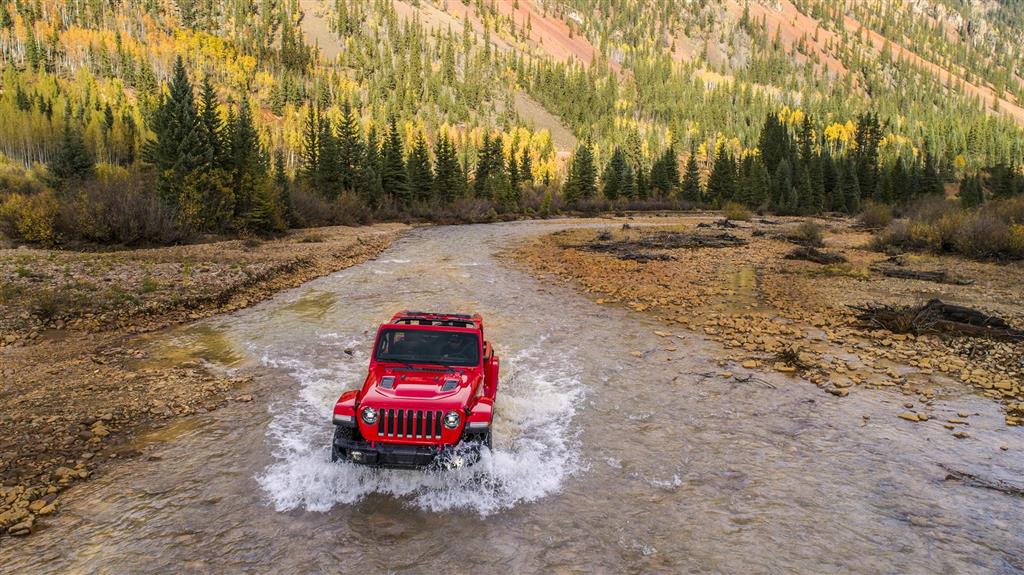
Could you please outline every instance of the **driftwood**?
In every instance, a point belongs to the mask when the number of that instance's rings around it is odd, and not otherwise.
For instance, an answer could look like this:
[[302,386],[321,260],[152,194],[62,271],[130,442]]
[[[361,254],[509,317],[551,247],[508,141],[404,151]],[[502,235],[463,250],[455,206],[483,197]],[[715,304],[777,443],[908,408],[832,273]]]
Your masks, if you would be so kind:
[[876,271],[887,277],[903,279],[911,279],[939,283],[959,285],[972,285],[974,281],[957,277],[945,270],[927,271],[898,268],[899,267],[873,266],[872,270]]
[[700,223],[695,227],[700,228],[710,228],[714,227],[728,229],[735,229],[741,227],[727,218],[722,218],[712,223]]
[[943,333],[971,337],[984,337],[999,340],[1024,341],[1024,331],[1012,327],[1002,318],[985,314],[977,310],[952,304],[946,304],[936,298],[921,306],[900,307],[883,305],[867,306],[849,306],[859,312],[857,318],[869,326],[888,330],[897,333],[913,333],[917,335],[932,333]]
[[837,264],[846,262],[847,258],[840,254],[825,252],[809,246],[803,246],[793,249],[784,259],[797,260],[803,260],[825,265]]
[[651,250],[665,250],[706,247],[711,248],[731,247],[745,245],[746,240],[725,232],[714,234],[691,234],[679,232],[667,232],[664,231],[644,234],[634,239],[611,240],[609,235],[599,234],[595,240],[581,247],[589,251],[613,254],[620,259],[639,261],[657,261],[674,259],[670,255],[661,253],[652,253]]

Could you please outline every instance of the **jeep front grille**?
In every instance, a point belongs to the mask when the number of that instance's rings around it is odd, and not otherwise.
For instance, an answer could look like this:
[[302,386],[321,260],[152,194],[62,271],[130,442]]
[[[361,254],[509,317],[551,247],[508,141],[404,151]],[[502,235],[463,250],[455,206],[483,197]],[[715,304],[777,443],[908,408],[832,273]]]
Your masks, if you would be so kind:
[[381,409],[377,427],[377,436],[382,437],[410,438],[423,439],[436,439],[441,437],[442,425],[442,412],[430,410]]

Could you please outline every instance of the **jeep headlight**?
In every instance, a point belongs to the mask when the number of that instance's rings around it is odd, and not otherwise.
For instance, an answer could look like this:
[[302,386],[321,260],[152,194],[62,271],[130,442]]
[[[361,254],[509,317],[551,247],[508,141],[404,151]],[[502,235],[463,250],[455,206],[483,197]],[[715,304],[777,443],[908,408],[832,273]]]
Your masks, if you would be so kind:
[[365,407],[361,412],[361,418],[363,422],[369,425],[372,425],[377,422],[378,418],[378,412],[374,408],[370,407]]
[[449,411],[443,418],[443,425],[449,429],[455,429],[459,427],[460,421],[460,416],[458,412],[454,411]]

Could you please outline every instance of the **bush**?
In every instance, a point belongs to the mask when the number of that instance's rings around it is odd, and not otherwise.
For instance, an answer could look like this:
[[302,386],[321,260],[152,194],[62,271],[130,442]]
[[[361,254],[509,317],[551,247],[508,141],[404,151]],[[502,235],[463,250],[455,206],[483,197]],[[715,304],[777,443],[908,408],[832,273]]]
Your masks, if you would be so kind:
[[787,239],[798,244],[807,246],[820,247],[824,245],[823,238],[823,234],[824,230],[823,226],[813,221],[807,220],[802,222],[794,229],[787,233]]
[[1024,259],[1024,198],[1012,198],[1006,200],[989,202],[976,209],[964,210],[949,202],[930,202],[917,206],[910,211],[911,220],[893,222],[873,238],[870,246],[877,251],[928,251],[936,253],[955,253],[976,259]]
[[891,206],[873,202],[869,202],[858,218],[858,222],[864,229],[875,230],[882,229],[888,226],[893,220],[893,212]]
[[749,221],[752,216],[751,212],[742,204],[735,202],[727,202],[723,207],[722,212],[723,210],[724,215],[728,220],[745,221]]
[[291,193],[292,205],[292,215],[296,227],[314,227],[334,225],[341,225],[352,226],[372,223],[373,219],[372,213],[362,200],[352,193],[344,192],[337,198],[333,200],[326,199],[302,186]]
[[944,251],[953,251],[975,259],[1008,258],[1021,258],[1024,254],[1014,249],[1010,225],[990,213],[977,213],[964,218],[961,226],[954,238],[952,248]]
[[78,193],[62,198],[57,225],[63,239],[101,243],[114,243],[126,245],[151,244],[170,244],[187,240],[188,234],[180,225],[174,211],[163,204],[153,191],[152,179],[140,172],[122,177],[104,178],[85,182],[79,188]]
[[56,242],[57,236],[55,224],[59,207],[57,200],[51,191],[45,191],[40,193],[27,194],[15,193],[7,195],[0,204],[0,225],[6,235],[26,242],[50,245]]

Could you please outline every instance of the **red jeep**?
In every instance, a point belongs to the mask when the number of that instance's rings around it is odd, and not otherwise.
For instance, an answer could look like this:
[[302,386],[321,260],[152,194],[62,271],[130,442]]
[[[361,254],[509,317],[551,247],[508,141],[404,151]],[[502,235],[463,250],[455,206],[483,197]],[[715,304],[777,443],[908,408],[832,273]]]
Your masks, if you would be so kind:
[[416,468],[434,465],[457,467],[471,463],[478,458],[480,445],[491,446],[492,409],[498,386],[499,360],[485,338],[481,315],[454,314],[402,311],[379,327],[366,379],[360,389],[344,392],[334,406],[333,421],[336,427],[332,449],[332,461],[345,460],[378,467]]

